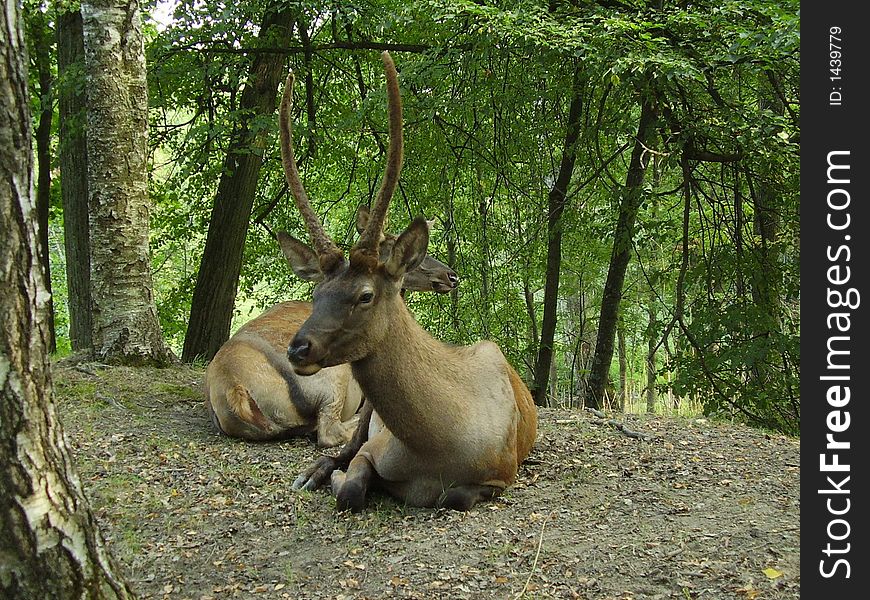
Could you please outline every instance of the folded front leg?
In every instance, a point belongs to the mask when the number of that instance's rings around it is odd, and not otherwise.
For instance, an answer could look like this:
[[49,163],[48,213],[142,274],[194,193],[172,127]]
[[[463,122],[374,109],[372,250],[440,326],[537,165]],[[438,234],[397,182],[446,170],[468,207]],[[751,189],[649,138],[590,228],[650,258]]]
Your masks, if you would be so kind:
[[348,443],[344,445],[336,457],[322,456],[308,466],[294,481],[292,485],[292,490],[315,490],[328,480],[335,470],[347,468],[349,464],[359,451],[368,438],[369,425],[372,414],[372,407],[370,403],[365,402],[360,412],[357,427]]
[[336,508],[341,511],[349,509],[353,512],[358,512],[364,508],[366,496],[372,476],[375,475],[375,469],[367,456],[362,453],[358,453],[349,464],[347,473],[337,470],[332,473],[331,485],[337,501]]

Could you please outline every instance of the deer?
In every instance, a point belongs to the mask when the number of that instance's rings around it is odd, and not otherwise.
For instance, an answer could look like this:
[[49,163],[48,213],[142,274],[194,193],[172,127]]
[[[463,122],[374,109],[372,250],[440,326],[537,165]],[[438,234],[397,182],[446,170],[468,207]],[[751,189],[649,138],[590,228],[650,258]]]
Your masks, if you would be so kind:
[[[276,304],[241,327],[218,351],[207,368],[205,380],[207,410],[216,429],[227,436],[253,441],[272,441],[316,433],[317,446],[334,447],[349,441],[357,425],[362,393],[347,364],[322,369],[317,375],[303,378],[295,374],[287,358],[286,349],[293,336],[312,311],[311,302],[289,301]],[[459,280],[455,272],[440,261],[427,254],[420,265],[406,274],[402,282],[402,290],[447,293],[456,288]],[[281,250],[294,273],[305,281],[317,281],[323,277],[316,252],[281,230],[276,237]],[[362,233],[369,219],[369,210],[363,204],[357,211],[357,231]],[[380,249],[386,258],[396,239],[396,235],[384,234]],[[431,229],[434,220],[426,223]]]
[[313,288],[311,314],[297,330],[286,352],[295,373],[309,377],[335,365],[349,364],[366,400],[357,431],[336,460],[323,456],[293,481],[292,489],[317,489],[331,469],[330,482],[338,510],[364,510],[368,492],[377,488],[409,506],[469,510],[479,502],[494,498],[515,482],[519,467],[534,446],[537,429],[537,412],[528,389],[496,343],[484,340],[469,346],[451,346],[434,338],[420,326],[401,298],[401,279],[425,258],[430,236],[424,217],[416,217],[398,237],[385,257],[380,248],[381,232],[403,163],[402,108],[396,67],[388,52],[381,54],[386,76],[389,135],[385,170],[365,229],[346,257],[326,233],[305,192],[295,160],[291,121],[293,73],[286,80],[279,113],[279,132],[286,179],[319,260],[323,277]]

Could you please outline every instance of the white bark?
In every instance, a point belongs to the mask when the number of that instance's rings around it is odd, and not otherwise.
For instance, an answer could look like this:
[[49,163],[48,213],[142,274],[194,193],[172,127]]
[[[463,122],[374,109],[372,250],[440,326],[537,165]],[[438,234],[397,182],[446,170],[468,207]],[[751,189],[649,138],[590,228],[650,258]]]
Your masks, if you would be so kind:
[[83,23],[88,93],[87,128],[93,328],[93,349],[97,358],[111,362],[164,364],[170,359],[160,331],[153,294],[149,246],[149,202],[147,184],[147,94],[144,49],[138,0],[84,0],[81,5]]
[[78,480],[51,397],[50,367],[47,352],[47,315],[49,298],[42,279],[33,190],[33,160],[27,86],[27,62],[17,0],[2,0],[0,59],[0,232],[0,362],[0,465],[0,598],[129,598],[129,590],[116,575]]

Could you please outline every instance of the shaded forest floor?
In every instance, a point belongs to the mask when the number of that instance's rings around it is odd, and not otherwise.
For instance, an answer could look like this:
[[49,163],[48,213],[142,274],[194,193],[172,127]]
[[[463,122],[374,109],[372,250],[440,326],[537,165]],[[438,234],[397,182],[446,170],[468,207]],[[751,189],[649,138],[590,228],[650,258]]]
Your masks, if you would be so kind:
[[656,437],[649,442],[631,438],[586,412],[541,409],[538,442],[514,485],[502,497],[465,513],[406,508],[377,495],[362,514],[337,513],[328,489],[294,493],[289,486],[301,468],[320,453],[310,439],[264,444],[243,443],[216,434],[205,412],[201,387],[203,369],[130,369],[86,365],[54,368],[55,398],[87,494],[115,554],[140,598],[347,598],[580,598],[593,600],[668,599],[799,599],[799,440],[702,419],[626,416],[627,427]]

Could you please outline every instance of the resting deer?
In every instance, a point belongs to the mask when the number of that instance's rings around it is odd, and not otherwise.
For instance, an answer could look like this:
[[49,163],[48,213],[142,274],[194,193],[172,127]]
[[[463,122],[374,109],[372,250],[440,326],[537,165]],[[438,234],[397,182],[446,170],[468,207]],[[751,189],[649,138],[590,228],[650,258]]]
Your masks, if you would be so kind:
[[[408,505],[466,510],[483,500],[496,496],[515,481],[518,466],[528,455],[536,437],[537,413],[529,391],[496,344],[486,341],[464,347],[449,346],[431,337],[415,320],[400,298],[401,281],[426,255],[429,233],[423,218],[416,218],[396,240],[385,259],[380,251],[381,232],[392,194],[397,186],[403,158],[402,119],[397,72],[388,52],[382,54],[386,72],[390,135],[386,169],[366,228],[346,259],[324,230],[307,197],[295,163],[291,130],[292,75],[288,78],[281,103],[280,128],[283,161],[288,183],[318,255],[323,277],[313,291],[313,312],[295,334],[287,352],[296,374],[314,376],[324,368],[349,363],[365,397],[374,410],[367,432],[357,431],[354,441],[361,444],[345,471],[332,471],[331,484],[339,509],[361,510],[370,486],[375,484]],[[294,487],[313,488],[320,482],[310,469],[294,482]]]
[[[286,349],[296,331],[311,314],[311,303],[290,301],[277,304],[243,326],[222,346],[208,366],[206,377],[207,406],[213,422],[220,431],[230,436],[255,441],[274,440],[316,432],[318,446],[331,447],[348,442],[357,424],[356,413],[361,401],[361,391],[347,364],[324,369],[312,377],[301,377],[295,374],[287,358]],[[419,266],[406,274],[402,282],[403,290],[449,292],[458,285],[458,277],[447,265],[427,255]],[[304,280],[316,281],[322,278],[317,254],[307,246],[283,232],[278,232],[278,242],[293,271]],[[357,214],[357,230],[363,231],[369,219],[368,209],[361,207]],[[381,244],[381,251],[386,258],[397,237],[387,234]]]

